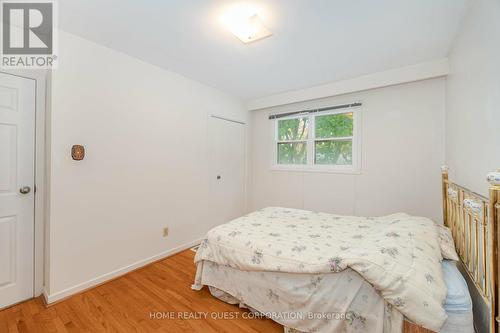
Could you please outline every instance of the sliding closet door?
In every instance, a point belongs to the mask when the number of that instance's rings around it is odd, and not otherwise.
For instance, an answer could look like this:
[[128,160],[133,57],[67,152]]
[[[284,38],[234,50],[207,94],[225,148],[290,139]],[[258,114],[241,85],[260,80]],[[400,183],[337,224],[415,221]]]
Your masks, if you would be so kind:
[[208,132],[210,149],[209,148],[210,172],[210,195],[211,227],[227,222],[242,215],[245,209],[245,124],[217,118],[213,116],[209,118],[209,128]]

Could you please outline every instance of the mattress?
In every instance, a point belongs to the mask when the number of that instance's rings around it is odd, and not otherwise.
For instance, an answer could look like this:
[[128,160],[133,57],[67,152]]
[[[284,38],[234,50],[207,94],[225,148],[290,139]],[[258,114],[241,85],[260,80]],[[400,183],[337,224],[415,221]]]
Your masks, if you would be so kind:
[[[209,285],[212,295],[228,303],[236,304],[264,314],[287,328],[292,328],[297,332],[307,332],[313,330],[317,332],[365,332],[368,326],[372,332],[401,332],[403,316],[395,310],[387,307],[383,300],[370,285],[365,282],[357,273],[349,269],[339,273],[323,274],[291,274],[279,272],[255,272],[243,271],[210,262],[203,262],[205,266],[199,277],[200,285]],[[439,333],[473,333],[472,303],[465,280],[457,268],[455,262],[446,260],[441,263],[448,292],[444,305],[448,318]],[[346,320],[322,320],[321,313],[334,314],[347,314]]]
[[443,273],[448,292],[444,305],[447,315],[447,319],[440,332],[443,333],[453,333],[457,332],[470,333],[474,332],[473,323],[472,302],[466,281],[456,266],[456,262],[449,260],[444,260],[442,263]]
[[444,305],[444,307],[447,313],[457,313],[472,312],[472,303],[467,284],[464,278],[456,266],[456,262],[448,260],[443,260],[442,265],[443,273],[448,292]]

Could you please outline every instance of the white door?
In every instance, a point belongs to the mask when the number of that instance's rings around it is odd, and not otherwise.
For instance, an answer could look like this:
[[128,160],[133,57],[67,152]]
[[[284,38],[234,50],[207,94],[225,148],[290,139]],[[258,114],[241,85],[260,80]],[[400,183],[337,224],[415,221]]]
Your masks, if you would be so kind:
[[35,84],[33,80],[21,78],[16,76],[0,73],[0,308],[16,303],[29,298],[33,297],[34,261],[34,150],[35,114]]
[[218,225],[229,221],[244,214],[245,210],[245,125],[241,123],[217,118],[212,116],[209,120],[210,164],[210,195],[211,209],[213,217],[212,226]]

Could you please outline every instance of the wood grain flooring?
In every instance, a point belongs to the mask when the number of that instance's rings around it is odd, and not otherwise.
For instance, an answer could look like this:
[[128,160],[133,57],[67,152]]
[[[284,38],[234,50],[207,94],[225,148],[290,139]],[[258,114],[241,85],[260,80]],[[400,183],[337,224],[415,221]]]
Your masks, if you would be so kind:
[[[194,291],[190,289],[195,273],[195,267],[193,263],[194,253],[188,250],[140,269],[114,280],[45,308],[42,298],[33,299],[0,311],[0,333],[27,332],[31,333],[44,332],[154,332],[185,333],[196,332],[205,333],[234,332],[251,333],[283,333],[282,326],[268,319],[243,318],[248,312],[235,306],[227,304],[211,296],[206,287],[201,291]],[[428,332],[409,325],[405,325],[405,333],[421,333]],[[221,318],[224,314],[232,317],[227,319]],[[185,318],[178,318],[180,312],[180,317],[185,313]]]
[[[41,298],[34,299],[14,306],[0,312],[0,332],[30,332],[97,332],[204,332],[208,333],[227,332],[241,332],[254,333],[259,332],[282,333],[283,329],[279,324],[267,319],[246,319],[242,318],[247,311],[220,301],[211,296],[206,287],[201,291],[194,291],[190,289],[195,273],[195,267],[193,263],[194,253],[188,250],[150,265],[46,308]],[[225,311],[238,319],[215,319],[210,316],[221,316]],[[195,318],[193,313],[214,312],[206,317]],[[187,319],[177,318],[177,312],[188,312]],[[161,313],[160,319],[150,319],[150,313]]]

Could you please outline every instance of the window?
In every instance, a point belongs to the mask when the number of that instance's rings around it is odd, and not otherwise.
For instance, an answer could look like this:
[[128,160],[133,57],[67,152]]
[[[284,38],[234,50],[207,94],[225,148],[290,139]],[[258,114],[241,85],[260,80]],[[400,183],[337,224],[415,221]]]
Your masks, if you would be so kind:
[[352,107],[341,111],[312,112],[306,115],[302,114],[275,119],[275,142],[273,167],[277,169],[288,170],[301,169],[299,170],[342,172],[359,172],[360,159],[359,154],[359,108]]

